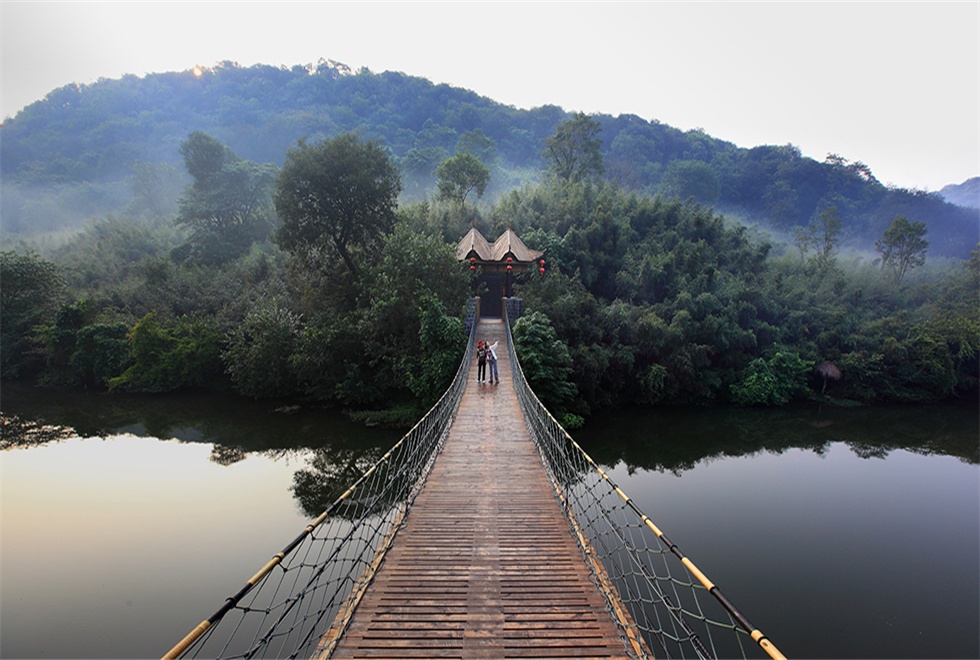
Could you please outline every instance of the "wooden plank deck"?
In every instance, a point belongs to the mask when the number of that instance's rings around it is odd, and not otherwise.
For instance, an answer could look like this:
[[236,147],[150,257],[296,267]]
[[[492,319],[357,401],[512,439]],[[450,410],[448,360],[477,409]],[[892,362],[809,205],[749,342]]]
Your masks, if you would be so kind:
[[579,658],[629,658],[619,632],[561,512],[539,456],[527,432],[510,379],[510,369],[502,321],[481,320],[477,338],[498,341],[499,370],[503,381],[500,385],[477,384],[475,360],[458,415],[445,446],[379,570],[353,615],[350,625],[332,653],[331,658]]

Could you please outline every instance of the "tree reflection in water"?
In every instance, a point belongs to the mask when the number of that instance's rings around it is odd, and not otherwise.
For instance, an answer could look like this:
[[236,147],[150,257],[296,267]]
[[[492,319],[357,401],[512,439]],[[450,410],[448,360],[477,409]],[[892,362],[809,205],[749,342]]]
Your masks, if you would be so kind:
[[318,409],[276,409],[277,403],[261,403],[233,396],[188,394],[173,394],[146,396],[100,394],[67,390],[46,390],[4,384],[1,450],[23,447],[33,447],[76,437],[106,438],[123,434],[189,443],[209,443],[213,445],[209,459],[217,465],[231,466],[255,454],[274,460],[302,457],[308,464],[295,473],[291,489],[302,510],[312,517],[320,514],[389,449],[403,435],[401,430],[369,428],[351,421],[338,412]]
[[[291,489],[302,510],[312,517],[322,512],[396,442],[403,431],[366,428],[332,411],[305,409],[288,415],[275,411],[275,406],[230,396],[187,394],[135,396],[27,388],[4,384],[1,450],[39,446],[77,436],[102,438],[123,434],[214,445],[209,460],[228,467],[256,453],[277,460],[301,455],[308,464],[295,473]],[[609,466],[624,463],[631,472],[640,469],[680,474],[713,457],[744,456],[759,452],[781,453],[797,447],[823,455],[834,441],[847,444],[858,457],[877,458],[897,449],[922,454],[950,455],[970,464],[980,463],[976,401],[955,405],[844,408],[810,405],[773,409],[690,409],[674,408],[598,413],[573,436],[598,463]]]
[[310,517],[318,516],[332,504],[374,464],[380,459],[387,449],[383,447],[363,448],[356,449],[334,446],[328,446],[314,451],[306,469],[298,470],[293,476],[292,491],[305,514]]
[[245,459],[250,454],[245,448],[238,446],[231,446],[218,444],[214,444],[210,458],[211,461],[217,464],[225,466],[229,466]]
[[965,402],[957,404],[844,408],[810,405],[771,409],[737,409],[729,408],[699,409],[669,408],[596,414],[574,437],[597,463],[608,466],[624,463],[631,473],[638,469],[673,473],[679,475],[712,458],[746,456],[759,452],[780,454],[791,449],[806,449],[822,456],[835,441],[848,445],[855,455],[865,458],[881,458],[898,449],[920,454],[948,455],[970,464],[980,463],[980,431],[977,426],[977,402]]
[[31,419],[24,419],[15,414],[8,414],[0,411],[0,451],[39,446],[54,442],[58,442],[76,436],[75,430],[70,427],[46,424],[39,420]]

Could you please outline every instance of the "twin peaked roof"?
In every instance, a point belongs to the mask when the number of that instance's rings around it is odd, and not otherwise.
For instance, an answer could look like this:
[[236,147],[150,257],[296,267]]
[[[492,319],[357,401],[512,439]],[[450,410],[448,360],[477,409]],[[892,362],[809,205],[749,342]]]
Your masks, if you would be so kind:
[[460,241],[457,246],[457,258],[463,262],[474,257],[481,262],[504,262],[509,255],[517,263],[528,263],[538,260],[544,252],[529,249],[511,228],[509,221],[505,232],[491,245],[477,229],[474,221],[471,229]]

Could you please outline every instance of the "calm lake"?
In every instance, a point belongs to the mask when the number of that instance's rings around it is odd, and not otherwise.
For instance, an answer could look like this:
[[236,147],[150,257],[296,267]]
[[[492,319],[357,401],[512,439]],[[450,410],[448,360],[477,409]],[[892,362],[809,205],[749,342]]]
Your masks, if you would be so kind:
[[[799,658],[980,658],[980,431],[977,402],[968,405],[847,409],[810,406],[783,410],[664,410],[600,414],[574,435],[619,485],[787,656]],[[285,409],[232,397],[181,395],[129,397],[2,387],[0,610],[0,658],[60,658],[159,657],[233,593],[401,436],[399,431],[367,429],[327,411]]]

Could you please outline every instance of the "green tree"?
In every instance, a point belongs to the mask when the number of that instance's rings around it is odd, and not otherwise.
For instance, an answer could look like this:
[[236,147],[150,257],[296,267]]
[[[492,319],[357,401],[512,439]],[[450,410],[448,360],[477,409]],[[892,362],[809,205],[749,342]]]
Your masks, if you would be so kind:
[[35,328],[53,315],[64,290],[64,284],[61,269],[55,264],[40,257],[34,253],[20,254],[13,251],[2,251],[0,255],[0,321],[0,369],[5,378],[19,377],[30,361],[31,336]]
[[818,250],[817,259],[818,267],[824,269],[830,267],[833,263],[839,250],[839,239],[842,228],[842,221],[836,206],[830,206],[820,214]]
[[436,402],[451,382],[458,368],[466,340],[461,319],[449,315],[438,297],[426,292],[419,301],[417,311],[419,321],[418,350],[404,351],[399,370],[406,375],[408,387],[424,409]]
[[794,397],[805,390],[807,375],[814,364],[802,360],[796,352],[778,351],[768,361],[763,358],[754,359],[744,371],[740,382],[731,386],[732,397],[735,402],[745,405],[783,405],[790,402]]
[[438,198],[442,200],[456,202],[462,211],[465,204],[465,200],[469,193],[475,191],[478,197],[482,197],[490,178],[490,169],[476,157],[468,152],[461,152],[441,163],[437,169]]
[[107,381],[110,389],[144,392],[166,392],[189,386],[200,386],[212,384],[220,373],[219,337],[212,320],[181,317],[162,323],[154,311],[139,319],[129,333],[130,366],[120,375]]
[[309,309],[310,318],[298,342],[295,363],[301,388],[308,395],[324,399],[333,399],[354,410],[371,411],[370,419],[379,420],[379,405],[387,410],[401,409],[404,414],[383,417],[388,421],[405,421],[405,415],[417,419],[419,412],[417,404],[423,406],[442,394],[458,366],[465,342],[459,318],[451,315],[451,311],[461,309],[466,297],[468,279],[455,256],[455,247],[404,222],[399,222],[391,233],[384,237],[379,256],[352,286],[357,290],[356,305],[350,308]]
[[86,388],[105,388],[111,379],[121,374],[126,366],[129,356],[129,328],[123,323],[99,323],[88,325],[78,331],[75,343],[76,349],[70,360],[73,382]]
[[[344,355],[352,370],[355,359],[360,361],[356,372],[364,379],[363,387],[355,387],[354,379],[348,379],[345,389],[350,393],[359,391],[379,397],[391,397],[395,390],[407,388],[424,400],[436,390],[440,392],[448,383],[444,366],[454,360],[457,365],[462,352],[462,345],[453,339],[453,327],[460,328],[459,319],[452,318],[446,310],[460,310],[466,297],[467,277],[459,266],[453,246],[435,237],[415,231],[406,223],[400,221],[391,234],[384,238],[384,248],[373,269],[362,278],[363,294],[359,308],[353,315],[360,347],[357,355]],[[463,337],[460,329],[457,338]]]
[[563,421],[577,393],[575,385],[571,380],[572,370],[572,358],[567,345],[558,339],[556,332],[547,316],[540,312],[536,311],[522,316],[514,323],[513,334],[514,343],[522,369],[529,385],[541,401],[559,421]]
[[800,257],[804,264],[811,260],[810,253],[813,249],[815,245],[815,236],[813,232],[813,227],[812,223],[805,228],[801,226],[796,226],[794,234],[794,243],[800,253]]
[[382,236],[391,231],[396,219],[395,211],[401,183],[398,171],[379,144],[362,141],[354,134],[346,134],[314,145],[303,140],[287,151],[285,164],[276,181],[275,206],[282,222],[274,240],[286,251],[308,262],[334,255],[339,256],[351,274],[357,275],[359,271],[357,264],[358,252],[370,253],[378,244]]
[[554,134],[545,140],[545,156],[550,162],[550,169],[558,178],[572,182],[590,180],[601,175],[604,170],[603,160],[600,151],[602,142],[598,137],[601,128],[597,120],[591,118],[583,113],[578,113],[574,117],[559,124]]
[[271,200],[276,168],[272,165],[262,165],[241,159],[228,148],[210,136],[200,132],[193,132],[181,145],[181,153],[185,161],[185,166],[193,181],[179,201],[179,207],[175,223],[191,229],[191,235],[185,248],[176,254],[206,263],[221,263],[237,258],[247,252],[253,242],[266,239],[272,228],[274,217]]
[[261,306],[249,312],[241,323],[232,330],[222,357],[235,390],[241,394],[255,398],[277,398],[295,393],[297,387],[295,373],[292,363],[300,335],[300,320],[298,316],[275,302]]
[[[817,269],[822,271],[832,267],[839,249],[839,239],[842,226],[842,221],[835,205],[824,210],[820,215],[818,220],[812,220],[806,229],[796,227],[795,243],[804,261],[812,263]],[[810,250],[814,250],[814,257],[809,256]]]
[[926,251],[929,245],[928,241],[924,238],[927,232],[926,225],[922,222],[911,221],[901,215],[897,215],[883,235],[882,239],[875,242],[876,249],[881,255],[881,267],[892,271],[897,283],[901,283],[908,271],[924,264]]
[[40,328],[37,334],[45,356],[46,366],[42,379],[45,384],[61,385],[78,382],[74,375],[75,370],[71,363],[77,348],[77,340],[79,332],[90,323],[93,316],[93,307],[87,299],[61,305],[54,316],[54,322]]
[[209,182],[212,177],[218,176],[222,168],[228,163],[237,159],[234,153],[226,146],[214,138],[200,131],[194,131],[180,144],[180,152],[188,172],[195,181],[205,184]]

